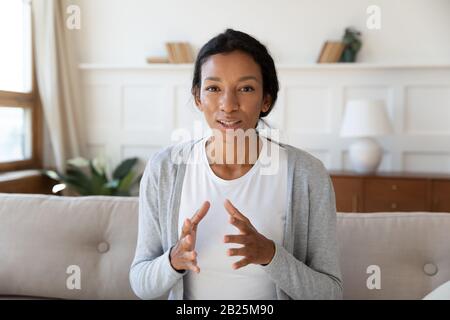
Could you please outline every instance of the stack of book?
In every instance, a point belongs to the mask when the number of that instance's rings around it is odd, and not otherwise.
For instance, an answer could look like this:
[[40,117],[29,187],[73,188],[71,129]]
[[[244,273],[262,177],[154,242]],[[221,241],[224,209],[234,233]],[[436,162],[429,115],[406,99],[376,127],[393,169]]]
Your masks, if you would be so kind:
[[317,62],[320,63],[332,63],[339,62],[340,59],[345,48],[345,44],[341,42],[335,41],[326,41],[322,48],[320,55]]
[[166,48],[168,55],[168,59],[170,63],[190,63],[194,62],[194,59],[190,45],[186,42],[167,42],[166,44]]
[[167,53],[167,57],[151,56],[146,59],[148,63],[174,63],[178,64],[183,63],[194,63],[194,57],[190,45],[186,42],[166,42],[165,45]]
[[169,63],[169,61],[167,57],[162,57],[150,56],[152,57],[148,57],[147,60],[148,63],[157,63],[155,64],[162,63]]

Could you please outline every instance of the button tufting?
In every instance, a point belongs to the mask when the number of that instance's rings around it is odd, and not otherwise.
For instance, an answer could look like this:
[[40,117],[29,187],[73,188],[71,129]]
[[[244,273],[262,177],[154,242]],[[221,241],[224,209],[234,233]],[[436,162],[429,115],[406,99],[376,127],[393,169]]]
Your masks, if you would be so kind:
[[423,269],[426,274],[430,276],[431,276],[435,275],[438,271],[438,269],[436,265],[431,263],[428,263],[424,265]]
[[97,249],[100,253],[104,253],[108,251],[109,249],[109,244],[106,242],[102,242],[98,244]]

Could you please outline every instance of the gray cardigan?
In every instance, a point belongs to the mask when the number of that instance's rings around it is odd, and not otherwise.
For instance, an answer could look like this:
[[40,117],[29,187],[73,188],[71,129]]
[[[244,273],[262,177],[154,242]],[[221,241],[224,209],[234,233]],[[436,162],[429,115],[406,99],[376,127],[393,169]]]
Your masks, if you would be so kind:
[[[277,143],[288,151],[288,191],[287,208],[283,246],[276,244],[275,254],[270,264],[263,268],[276,285],[277,299],[341,299],[343,290],[338,256],[338,249],[336,237],[336,218],[335,197],[331,180],[321,161],[304,151],[286,144]],[[158,152],[148,161],[140,184],[138,237],[135,256],[130,269],[130,283],[135,294],[142,299],[156,299],[164,296],[169,292],[169,299],[183,299],[183,276],[186,272],[180,273],[172,268],[169,261],[170,248],[178,241],[178,219],[181,193],[187,158],[195,143],[202,139],[197,139],[167,147]]]

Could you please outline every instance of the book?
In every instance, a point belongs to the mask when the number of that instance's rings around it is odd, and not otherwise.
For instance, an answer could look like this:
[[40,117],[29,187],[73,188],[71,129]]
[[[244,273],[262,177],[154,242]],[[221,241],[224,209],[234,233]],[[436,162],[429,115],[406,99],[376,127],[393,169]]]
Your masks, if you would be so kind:
[[168,42],[165,44],[168,57],[169,63],[176,63],[175,56],[172,46],[172,43]]
[[186,59],[184,47],[184,43],[177,43],[177,46],[179,54],[179,63],[185,63],[186,61]]
[[166,50],[168,55],[168,59],[170,63],[192,63],[194,59],[192,53],[191,48],[188,42],[168,42],[164,45],[166,45]]
[[193,56],[191,47],[189,43],[188,42],[184,42],[183,46],[184,50],[185,58],[184,62],[187,63],[192,63],[194,62],[194,58]]
[[147,57],[146,61],[148,62],[146,63],[169,63],[169,61],[168,57],[164,57],[150,56],[151,57]]
[[180,50],[182,54],[182,57],[181,62],[183,63],[187,63],[188,61],[186,46],[186,43],[184,42],[179,44]]
[[180,44],[178,43],[172,43],[172,46],[175,53],[175,63],[182,63],[182,58],[183,60]]
[[342,42],[338,41],[326,41],[322,47],[317,63],[332,63],[339,62],[341,56],[345,47],[345,46]]

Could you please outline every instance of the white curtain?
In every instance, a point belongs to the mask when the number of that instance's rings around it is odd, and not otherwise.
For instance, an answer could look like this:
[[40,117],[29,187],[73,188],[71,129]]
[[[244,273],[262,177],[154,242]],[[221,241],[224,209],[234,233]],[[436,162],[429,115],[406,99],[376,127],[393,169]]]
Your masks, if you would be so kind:
[[78,31],[66,28],[65,20],[67,15],[65,1],[55,0],[32,0],[34,45],[37,81],[43,109],[45,124],[49,133],[55,166],[58,171],[65,172],[66,160],[79,156],[86,156],[85,131],[83,125],[84,121],[82,112],[80,79],[76,61],[76,54],[73,33]]

